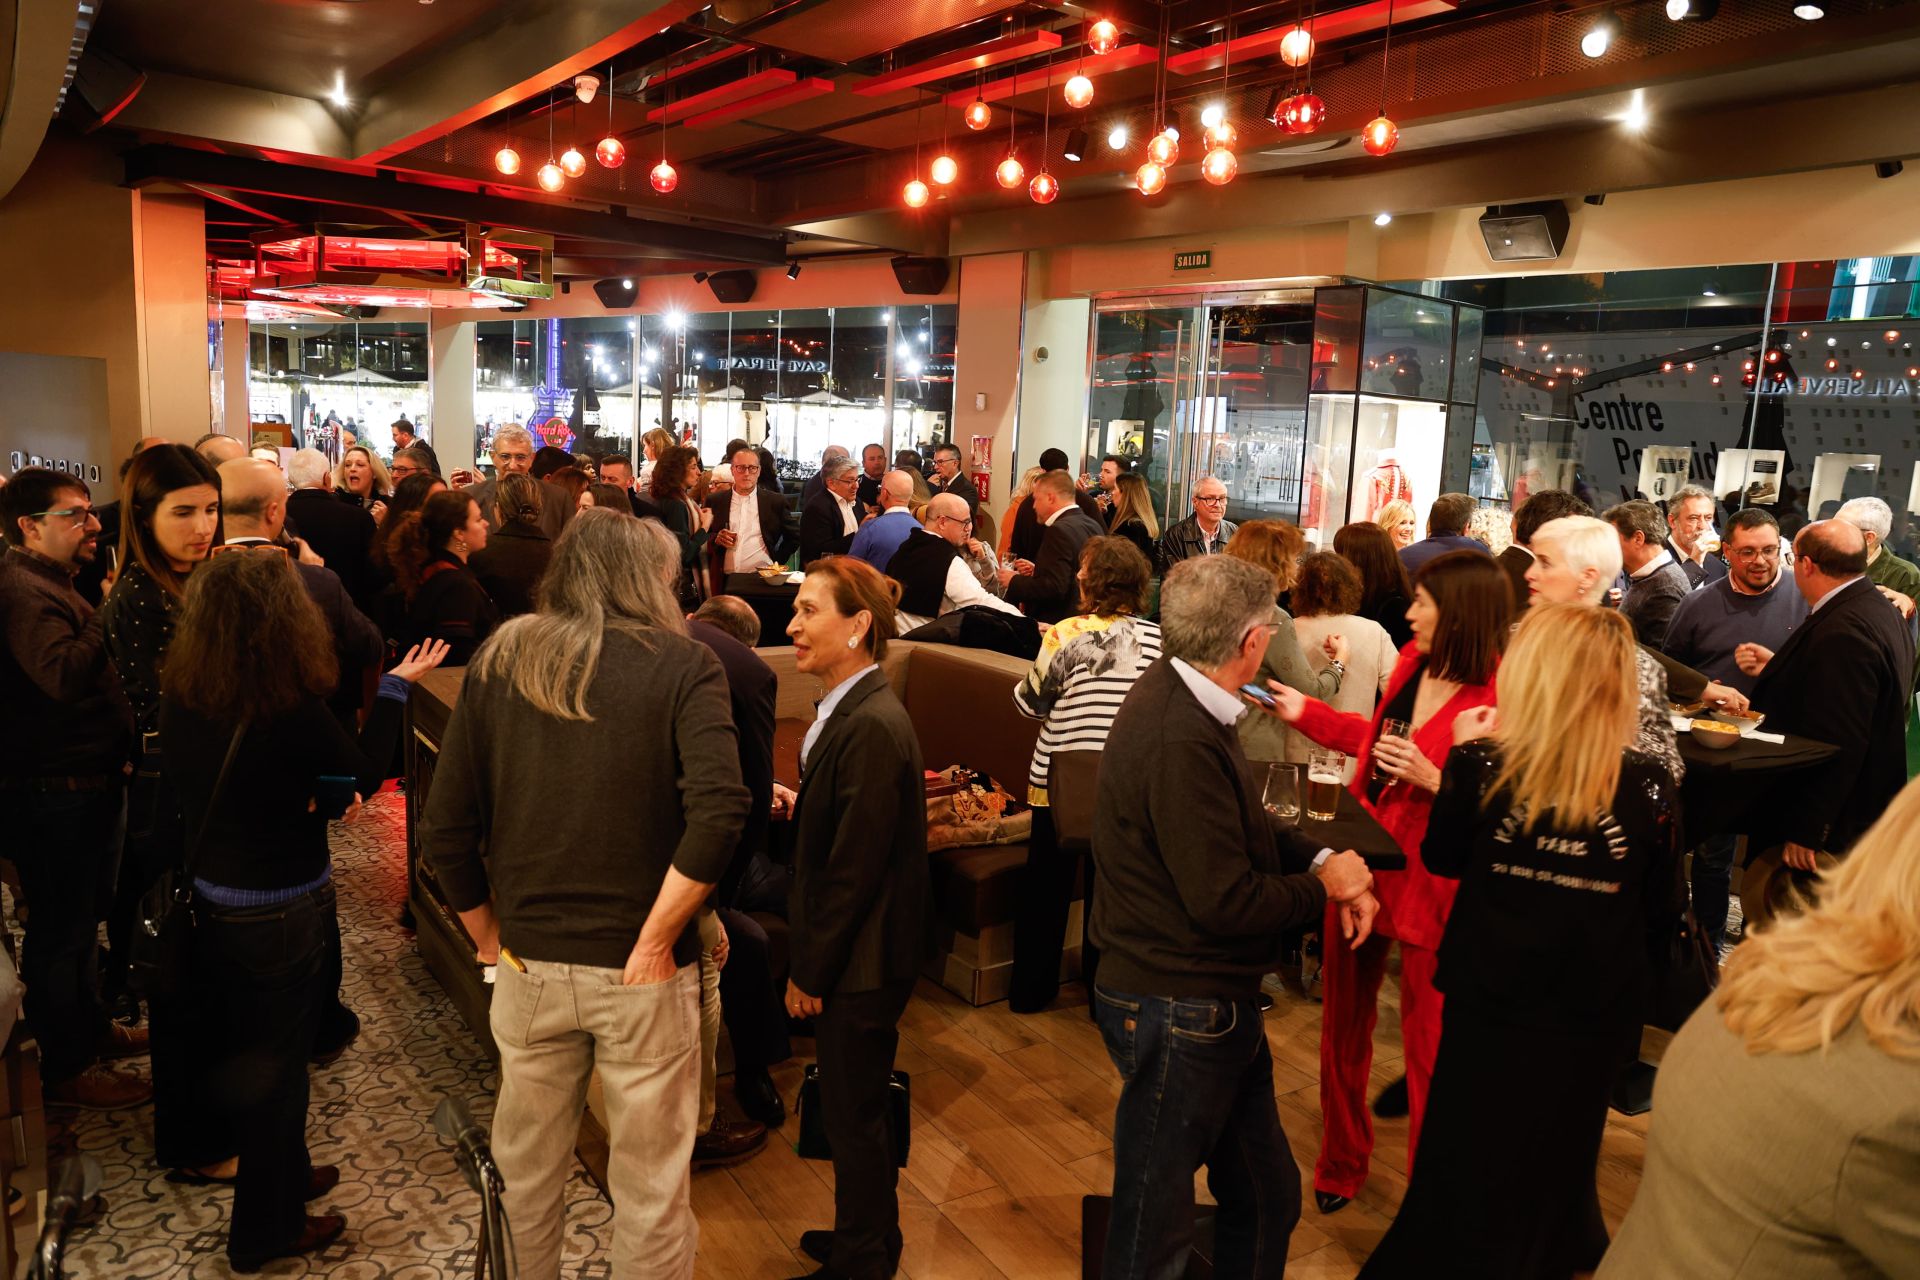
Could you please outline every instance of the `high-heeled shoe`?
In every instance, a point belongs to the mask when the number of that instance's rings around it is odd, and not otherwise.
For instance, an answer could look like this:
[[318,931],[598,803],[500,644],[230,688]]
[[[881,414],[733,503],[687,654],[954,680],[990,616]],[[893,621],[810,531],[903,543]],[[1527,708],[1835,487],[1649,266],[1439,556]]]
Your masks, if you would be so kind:
[[303,1230],[296,1239],[280,1249],[257,1255],[245,1255],[229,1254],[230,1269],[236,1274],[249,1274],[257,1272],[276,1259],[301,1255],[322,1248],[336,1240],[344,1232],[345,1218],[339,1215],[307,1216]]
[[1315,1189],[1314,1194],[1315,1202],[1321,1214],[1326,1215],[1336,1212],[1351,1202],[1351,1197]]

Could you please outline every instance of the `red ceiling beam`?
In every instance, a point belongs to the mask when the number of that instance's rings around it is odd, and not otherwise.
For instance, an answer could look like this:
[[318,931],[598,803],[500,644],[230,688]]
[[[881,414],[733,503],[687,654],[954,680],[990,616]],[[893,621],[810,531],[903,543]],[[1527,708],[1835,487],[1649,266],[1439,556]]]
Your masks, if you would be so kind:
[[[1310,25],[1317,46],[1386,28],[1390,11],[1395,25],[1456,11],[1459,0],[1370,0],[1362,4],[1318,15]],[[1221,69],[1230,48],[1233,62],[1277,54],[1280,41],[1296,24],[1291,22],[1272,28],[1172,56],[1165,65],[1173,75],[1188,76]]]
[[1055,51],[1062,45],[1062,36],[1046,30],[1010,35],[967,49],[959,50],[903,68],[855,82],[851,87],[852,92],[861,96],[878,96],[956,75],[980,70],[1034,54]]
[[806,78],[786,87],[778,87],[746,99],[686,118],[683,123],[685,128],[696,130],[711,128],[744,116],[782,107],[835,92],[834,81],[820,78]]
[[678,122],[732,103],[762,94],[769,90],[793,85],[799,79],[795,71],[773,68],[741,78],[649,111],[647,118],[648,123]]
[[689,74],[706,69],[747,53],[750,49],[743,45],[732,45],[687,62],[675,64],[652,76],[649,82],[649,87],[669,82]]
[[[1064,61],[1051,68],[1045,79],[1045,88],[1060,86],[1076,74],[1085,74],[1090,78],[1152,64],[1158,56],[1155,47],[1134,43],[1107,54],[1085,59],[1084,63]],[[1042,87],[1042,76],[1036,71],[991,81],[982,86],[977,95],[990,103],[1012,98],[1018,92],[1032,92]],[[949,106],[963,108],[976,98],[976,89],[968,88],[947,94],[943,100]]]

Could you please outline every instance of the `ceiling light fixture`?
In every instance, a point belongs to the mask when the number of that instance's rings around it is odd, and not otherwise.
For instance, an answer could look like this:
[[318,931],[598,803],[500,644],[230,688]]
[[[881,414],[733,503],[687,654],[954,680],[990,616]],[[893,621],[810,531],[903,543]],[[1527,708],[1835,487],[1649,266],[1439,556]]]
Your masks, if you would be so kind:
[[977,95],[976,99],[965,108],[963,118],[969,129],[976,131],[985,130],[992,122],[992,111],[982,96]]
[[931,194],[928,185],[917,177],[908,182],[903,190],[903,199],[908,207],[916,209],[922,208],[928,203]]
[[1137,169],[1135,175],[1135,185],[1142,195],[1153,196],[1165,188],[1167,176],[1165,167],[1149,159]]
[[1645,103],[1644,89],[1635,89],[1630,99],[1628,107],[1618,119],[1621,124],[1630,131],[1637,132],[1644,130],[1649,120],[1649,115]]
[[786,276],[790,281],[797,280],[803,268],[799,262],[790,262],[786,271]]
[[1399,132],[1396,124],[1387,114],[1386,106],[1391,34],[1394,8],[1393,0],[1389,0],[1386,29],[1383,37],[1382,74],[1379,114],[1365,125],[1361,132],[1362,146],[1369,154],[1378,157],[1388,154],[1397,146]]
[[1097,55],[1104,55],[1113,51],[1119,45],[1120,33],[1116,25],[1110,20],[1103,18],[1092,23],[1088,29],[1087,46]]
[[1084,108],[1093,100],[1094,88],[1092,80],[1083,74],[1077,73],[1066,81],[1064,89],[1064,97],[1068,104],[1075,108]]
[[1219,124],[1225,117],[1224,107],[1219,102],[1213,102],[1204,107],[1201,114],[1201,121],[1203,128],[1209,129]]
[[1203,178],[1212,185],[1224,185],[1232,180],[1237,173],[1237,158],[1234,152],[1225,146],[1217,146],[1208,151],[1203,158],[1201,168]]
[[1373,222],[1376,227],[1384,227],[1391,224],[1393,220],[1393,214],[1386,212],[1381,212],[1374,217]]
[[577,100],[583,104],[591,104],[602,82],[599,76],[589,72],[578,74],[574,79],[574,89]]
[[950,185],[958,178],[958,168],[956,160],[952,156],[942,153],[930,163],[929,175],[933,183],[944,186]]
[[1068,161],[1078,163],[1084,160],[1090,146],[1090,140],[1086,130],[1076,127],[1070,131],[1063,149],[1063,155]]
[[576,146],[570,145],[560,158],[560,165],[567,177],[576,178],[580,177],[585,173],[587,164],[585,156],[578,150]]
[[1129,144],[1130,138],[1130,131],[1127,125],[1123,123],[1112,126],[1107,133],[1106,144],[1110,150],[1117,151],[1125,150]]
[[1824,18],[1826,12],[1823,4],[1810,0],[1802,0],[1802,2],[1794,5],[1792,11],[1795,17],[1805,21],[1816,21]]
[[[661,134],[661,160],[649,171],[649,183],[656,192],[663,195],[669,194],[676,189],[678,182],[678,173],[668,160],[667,151],[668,123],[671,117],[670,103],[671,97],[670,78],[662,76],[669,82],[662,87]],[[666,70],[670,73],[671,65],[669,60]]]
[[[1004,188],[1010,190],[1020,186],[1025,180],[1025,170],[1017,155],[1017,111],[1009,109],[1009,145],[1007,154],[995,169],[996,181]],[[1013,79],[1010,100],[1017,99],[1019,74],[1016,69]]]
[[538,171],[536,177],[539,186],[550,193],[559,191],[564,185],[565,176],[562,168],[553,161],[553,117],[555,113],[553,92],[550,88],[548,110],[549,134],[548,158]]
[[597,143],[595,153],[597,161],[605,168],[614,169],[623,165],[625,158],[625,146],[615,134],[613,115],[613,105],[614,95],[612,87],[614,79],[613,67],[610,63],[606,80],[607,88],[608,126],[606,135]]
[[1598,59],[1607,53],[1617,32],[1617,21],[1611,13],[1603,13],[1583,35],[1580,42],[1581,51],[1589,58]]
[[498,172],[507,175],[517,174],[521,167],[521,158],[519,153],[509,144],[503,146],[496,153],[494,160]]
[[1703,22],[1710,21],[1717,16],[1719,0],[1667,0],[1665,8],[1669,19],[1676,22]]
[[344,72],[337,72],[335,84],[328,94],[329,100],[338,107],[345,108],[350,105],[344,79]]
[[1297,68],[1306,64],[1311,58],[1314,51],[1314,40],[1310,31],[1297,23],[1281,39],[1279,49],[1281,59],[1286,65]]
[[1028,183],[1029,196],[1037,204],[1050,204],[1060,193],[1060,182],[1044,169]]

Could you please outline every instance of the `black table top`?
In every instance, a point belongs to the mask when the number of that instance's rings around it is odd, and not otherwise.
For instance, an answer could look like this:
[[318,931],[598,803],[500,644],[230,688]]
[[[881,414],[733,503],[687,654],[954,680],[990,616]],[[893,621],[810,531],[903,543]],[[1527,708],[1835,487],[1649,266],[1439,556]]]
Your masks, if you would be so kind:
[[799,586],[788,582],[784,576],[769,582],[756,573],[734,573],[726,576],[725,585],[726,593],[746,598],[774,598],[791,599],[797,595]]
[[1829,744],[1791,734],[1781,735],[1785,741],[1777,744],[1743,737],[1730,748],[1715,749],[1699,745],[1691,732],[1676,733],[1678,749],[1690,775],[1696,770],[1711,773],[1760,773],[1792,770],[1819,763],[1837,754],[1838,748]]
[[1400,870],[1406,867],[1406,856],[1392,837],[1365,809],[1357,798],[1343,786],[1340,790],[1336,816],[1330,821],[1319,821],[1308,818],[1303,807],[1297,826],[1302,833],[1336,851],[1351,849],[1360,854],[1372,870]]

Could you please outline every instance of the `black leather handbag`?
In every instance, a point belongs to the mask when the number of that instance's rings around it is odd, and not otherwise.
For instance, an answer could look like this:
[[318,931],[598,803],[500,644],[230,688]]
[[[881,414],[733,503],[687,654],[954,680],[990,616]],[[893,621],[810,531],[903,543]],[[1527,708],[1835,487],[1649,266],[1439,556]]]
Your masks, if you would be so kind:
[[[795,1152],[802,1158],[829,1161],[832,1157],[821,1100],[818,1064],[809,1064],[805,1069],[798,1099],[800,1133]],[[888,1098],[897,1167],[903,1168],[907,1166],[910,1143],[910,1077],[907,1072],[892,1071],[888,1089]]]
[[1706,933],[1699,925],[1690,907],[1682,912],[1669,937],[1666,954],[1657,958],[1646,1023],[1676,1033],[1694,1011],[1710,997],[1717,986],[1719,977],[1718,957]]
[[247,726],[244,720],[235,730],[224,757],[201,822],[180,866],[164,869],[140,899],[129,949],[127,985],[146,998],[176,996],[185,984],[191,940],[191,908],[193,892],[193,868],[214,812],[218,805]]

